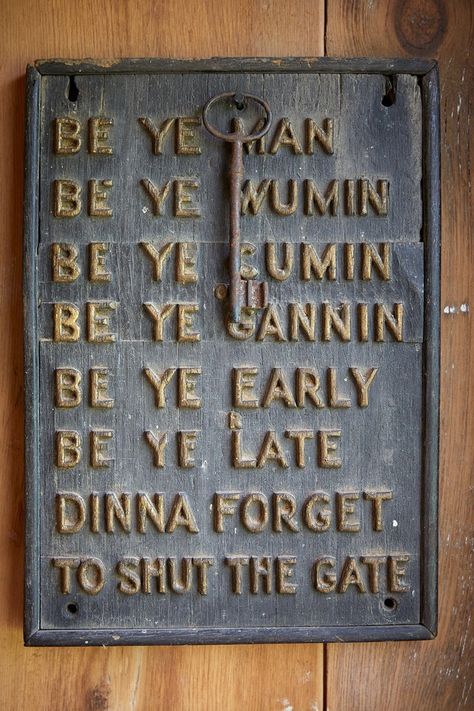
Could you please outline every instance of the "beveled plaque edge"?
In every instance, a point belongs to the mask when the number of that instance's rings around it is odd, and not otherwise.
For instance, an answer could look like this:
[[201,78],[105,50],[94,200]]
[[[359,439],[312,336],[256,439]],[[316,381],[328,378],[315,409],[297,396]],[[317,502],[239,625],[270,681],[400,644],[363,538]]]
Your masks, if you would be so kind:
[[[193,644],[392,641],[433,639],[437,632],[439,412],[440,351],[440,166],[439,79],[437,61],[420,59],[324,58],[218,58],[196,60],[155,59],[83,60],[40,60],[27,67],[26,88],[23,291],[24,295],[24,343],[25,399],[25,567],[24,603],[24,641],[26,646],[67,646]],[[423,372],[423,469],[421,487],[422,519],[420,624],[313,627],[189,628],[149,629],[41,629],[40,624],[40,540],[39,519],[40,496],[38,435],[39,427],[39,370],[37,334],[37,247],[39,240],[39,148],[41,76],[48,75],[130,73],[233,72],[353,73],[410,74],[419,76],[422,104],[422,156],[423,241],[425,245],[425,278]]]

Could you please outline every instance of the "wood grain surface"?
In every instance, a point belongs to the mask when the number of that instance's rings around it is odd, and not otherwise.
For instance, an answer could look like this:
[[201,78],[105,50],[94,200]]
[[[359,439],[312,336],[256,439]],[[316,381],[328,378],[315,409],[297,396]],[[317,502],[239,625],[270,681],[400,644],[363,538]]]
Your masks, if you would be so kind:
[[[468,0],[408,0],[393,2],[386,0],[327,0],[327,13],[322,0],[200,0],[186,1],[115,0],[37,0],[0,0],[1,55],[0,70],[0,173],[2,218],[0,225],[0,321],[3,328],[0,358],[1,435],[0,440],[0,676],[2,684],[1,709],[16,711],[20,709],[146,711],[153,709],[211,711],[215,709],[369,711],[383,706],[386,711],[472,708],[474,701],[472,682],[473,637],[471,623],[473,564],[472,553],[472,487],[469,482],[473,462],[472,413],[472,332],[470,316],[472,245],[469,234],[473,220],[471,176],[472,118],[469,125],[472,85],[473,4]],[[322,645],[182,648],[47,649],[22,647],[23,524],[23,439],[22,288],[21,281],[24,70],[26,63],[41,57],[99,57],[156,56],[167,57],[323,55],[326,43],[327,54],[343,56],[435,56],[440,60],[442,95],[443,188],[443,300],[442,401],[440,633],[436,642],[328,646],[325,681],[323,675]]]
[[474,573],[473,544],[473,430],[472,321],[470,310],[474,296],[471,272],[473,263],[472,230],[473,219],[472,170],[473,133],[472,98],[474,79],[472,51],[473,41],[474,4],[468,0],[455,2],[378,0],[358,3],[341,0],[328,0],[326,53],[333,56],[429,56],[439,60],[441,91],[442,236],[441,430],[440,510],[439,633],[435,642],[371,645],[332,645],[328,647],[327,708],[333,711],[368,711],[382,707],[387,711],[409,708],[418,711],[430,709],[469,709],[474,707],[474,622],[472,614]]

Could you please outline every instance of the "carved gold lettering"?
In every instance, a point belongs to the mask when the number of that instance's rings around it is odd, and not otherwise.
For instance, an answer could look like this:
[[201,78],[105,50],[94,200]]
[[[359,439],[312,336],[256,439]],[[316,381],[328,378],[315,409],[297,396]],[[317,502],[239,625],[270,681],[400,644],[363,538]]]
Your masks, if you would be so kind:
[[259,533],[264,530],[268,522],[269,514],[268,500],[263,494],[255,492],[248,495],[241,502],[240,510],[241,522],[245,529],[251,533]]
[[109,136],[109,127],[113,126],[114,122],[112,118],[102,117],[93,117],[89,119],[89,153],[96,155],[112,155],[113,151],[112,147],[108,144]]
[[404,310],[404,305],[401,303],[395,303],[393,307],[393,314],[386,305],[377,303],[374,307],[375,323],[375,342],[385,342],[385,327],[391,334],[396,342],[403,342]]
[[393,491],[383,491],[379,492],[373,491],[364,491],[364,499],[368,500],[372,502],[372,526],[374,531],[382,532],[384,529],[382,511],[382,502],[392,500],[393,496]]
[[55,180],[53,184],[53,213],[55,217],[71,218],[77,216],[81,211],[82,206],[81,197],[81,188],[79,184],[72,180],[60,179],[62,180]]
[[360,200],[359,213],[362,217],[368,215],[368,207],[369,203],[376,215],[385,216],[388,214],[389,184],[388,180],[378,180],[376,189],[368,179],[359,179]]
[[323,468],[340,468],[342,465],[342,460],[337,454],[339,445],[338,441],[341,437],[341,430],[318,431],[319,459],[319,466]]
[[211,567],[214,563],[214,558],[210,557],[205,557],[201,556],[199,557],[193,557],[192,562],[193,566],[196,567],[197,573],[197,592],[202,595],[208,595],[208,570],[210,565]]
[[180,431],[178,434],[178,465],[183,468],[191,468],[195,466],[195,461],[192,454],[195,449],[198,435],[198,431]]
[[191,533],[198,533],[199,531],[188,497],[185,493],[178,493],[175,497],[172,504],[171,509],[166,526],[166,533],[173,533],[177,527],[181,526]]
[[349,371],[353,378],[356,386],[358,397],[358,403],[359,407],[368,407],[369,402],[368,393],[378,371],[378,368],[369,368],[364,375],[359,368],[349,368]]
[[199,305],[194,303],[192,304],[178,304],[177,309],[177,341],[180,342],[188,342],[187,343],[200,341],[200,334],[197,332],[192,330],[194,326],[194,314],[199,312]]
[[60,573],[60,589],[62,594],[70,594],[71,590],[71,571],[77,568],[80,563],[80,559],[70,558],[53,558],[51,561],[53,566],[59,569]]
[[196,179],[179,179],[174,181],[174,194],[175,216],[189,218],[199,217],[201,214],[199,204],[195,202],[195,195],[192,194],[200,188],[200,182]]
[[150,446],[153,452],[153,464],[155,467],[162,468],[165,466],[165,451],[168,440],[167,433],[158,431],[154,432],[147,430],[144,434],[146,440]]
[[293,440],[295,445],[295,460],[297,467],[302,468],[306,467],[305,450],[305,446],[306,440],[314,438],[314,432],[307,430],[288,430],[284,433],[286,437]]
[[242,432],[239,430],[233,430],[231,434],[231,441],[232,463],[233,467],[238,468],[256,468],[256,459],[243,453],[242,442]]
[[56,243],[52,243],[52,278],[54,282],[65,283],[69,283],[73,282],[80,276],[81,270],[77,262],[78,250],[76,246],[72,244]]
[[62,408],[71,408],[76,407],[82,402],[82,392],[81,383],[82,377],[80,371],[74,368],[57,368],[55,371],[55,386],[54,390],[55,396],[55,406]]
[[352,518],[354,516],[356,509],[356,502],[358,502],[360,498],[359,492],[349,492],[345,493],[337,492],[336,497],[337,526],[337,530],[343,532],[356,532],[360,531],[360,520]]
[[323,121],[323,125],[321,128],[312,118],[305,118],[305,125],[306,141],[305,152],[309,155],[313,155],[314,151],[314,142],[316,140],[327,154],[332,155],[334,151],[334,147],[333,143],[334,137],[334,122],[332,118],[325,118]]
[[156,558],[153,562],[148,558],[142,558],[141,563],[142,591],[146,594],[151,594],[151,584],[152,578],[156,578],[156,588],[158,593],[163,594],[166,592],[166,566],[164,558]]
[[154,270],[153,271],[153,279],[156,281],[161,281],[162,277],[163,267],[170,254],[173,247],[173,242],[166,243],[158,249],[157,249],[153,243],[147,242],[140,242],[140,245],[148,256],[150,257],[153,263]]
[[368,243],[361,244],[362,254],[362,260],[361,275],[362,279],[366,281],[371,280],[372,276],[372,264],[375,267],[381,278],[387,281],[391,279],[391,246],[387,243],[380,243],[378,252],[375,245]]
[[178,407],[190,409],[199,409],[201,406],[201,399],[196,393],[196,379],[200,376],[202,371],[201,368],[195,367],[181,367],[178,371]]
[[169,132],[174,122],[174,118],[165,119],[158,128],[155,123],[146,117],[141,117],[137,119],[139,122],[152,138],[152,147],[154,155],[161,155],[163,148],[163,143],[166,136]]
[[296,564],[297,561],[296,556],[277,556],[275,563],[276,563],[276,591],[280,594],[296,594],[297,588],[297,584],[289,582],[289,579],[294,576],[294,572],[293,568]]
[[103,344],[116,342],[116,334],[109,331],[111,314],[116,310],[117,306],[116,302],[110,302],[105,301],[101,302],[87,302],[87,329],[88,341],[92,343],[98,343]]
[[262,407],[266,408],[270,406],[274,400],[282,400],[285,406],[292,408],[296,407],[296,404],[284,371],[280,368],[273,368],[268,382],[267,389],[262,402]]
[[276,434],[274,431],[269,431],[265,434],[257,459],[256,464],[257,468],[262,468],[266,465],[268,461],[274,461],[283,468],[288,468],[289,465],[283,450]]
[[149,313],[152,318],[154,323],[153,336],[154,341],[164,341],[164,323],[171,315],[175,311],[176,305],[174,304],[165,304],[162,306],[149,302],[143,304],[145,310]]
[[329,529],[332,519],[331,509],[326,508],[318,508],[317,513],[315,513],[315,507],[319,507],[320,503],[329,504],[329,496],[323,492],[319,492],[311,495],[305,502],[303,508],[303,519],[305,524],[308,529],[317,532],[323,532]]
[[289,319],[290,341],[299,341],[300,330],[303,331],[303,337],[313,343],[316,339],[316,305],[313,303],[299,304],[301,303],[289,303]]
[[288,201],[285,203],[282,202],[280,196],[279,184],[277,180],[271,180],[270,197],[270,203],[273,210],[276,214],[283,216],[288,216],[293,214],[296,212],[298,205],[298,185],[296,181],[291,178],[288,182]]
[[196,257],[197,253],[197,245],[194,243],[182,242],[178,242],[176,246],[177,251],[176,270],[176,281],[181,284],[190,284],[198,282],[198,275],[196,271],[196,267],[197,261]]
[[82,454],[82,442],[80,434],[76,431],[66,430],[60,430],[56,432],[56,466],[60,468],[73,468],[80,463]]
[[271,180],[269,179],[264,179],[259,183],[258,187],[255,187],[253,181],[249,180],[245,181],[242,191],[241,206],[241,214],[245,215],[248,213],[254,215],[258,214],[259,211],[270,188]]
[[80,327],[77,321],[79,317],[79,308],[73,304],[61,302],[53,304],[53,340],[56,342],[78,342],[80,335]]
[[283,243],[283,263],[281,267],[277,266],[276,261],[276,244],[273,242],[267,242],[265,245],[266,269],[269,275],[279,281],[284,281],[288,279],[293,269],[294,261],[294,248],[292,244],[287,242]]
[[286,342],[286,338],[284,335],[277,309],[275,305],[270,304],[264,311],[258,332],[257,331],[256,341],[264,341],[268,336],[278,342]]
[[202,123],[199,117],[178,117],[176,120],[175,145],[176,155],[201,155],[201,148],[196,142],[197,137],[194,129]]
[[296,500],[294,496],[288,492],[277,492],[273,494],[272,502],[273,510],[273,530],[277,532],[283,532],[283,523],[286,529],[292,532],[299,532],[299,527],[297,522],[294,518],[296,514]]
[[327,280],[335,280],[337,275],[337,253],[335,244],[327,244],[323,252],[321,259],[313,246],[302,242],[301,250],[302,279],[309,282],[313,273],[317,280],[322,280],[327,272]]
[[234,594],[240,595],[242,592],[242,568],[249,565],[249,557],[240,555],[233,555],[225,557],[225,564],[231,569],[231,589]]
[[301,155],[303,151],[300,143],[294,132],[293,126],[288,118],[282,118],[278,123],[268,151],[270,154],[275,155],[282,146],[289,146],[295,155]]
[[214,531],[220,533],[224,532],[224,516],[231,516],[235,513],[240,496],[239,492],[216,492],[213,497]]
[[269,595],[272,591],[272,559],[268,556],[259,557],[251,555],[249,565],[249,572],[250,592],[253,594],[259,594],[260,580],[262,581],[263,592]]
[[145,178],[140,180],[140,183],[151,200],[152,201],[153,215],[156,216],[162,216],[163,214],[164,205],[170,192],[172,181],[170,180],[160,187],[156,186],[150,179]]
[[319,376],[315,370],[311,368],[296,368],[296,400],[298,407],[304,408],[306,405],[306,396],[308,396],[312,403],[318,408],[323,408],[326,406],[318,394],[318,391],[320,387],[320,380]]
[[337,370],[334,368],[327,368],[327,379],[328,401],[328,406],[332,408],[349,408],[351,405],[351,401],[347,398],[342,397],[339,395],[337,383]]
[[117,586],[119,591],[127,595],[133,595],[140,591],[141,587],[141,578],[139,570],[140,562],[140,558],[133,556],[128,556],[117,563],[116,570],[119,577],[121,578]]
[[86,519],[86,510],[84,502],[81,496],[73,492],[59,492],[56,496],[56,528],[59,534],[72,534],[78,532],[83,526]]
[[331,216],[335,216],[338,214],[339,200],[339,184],[337,180],[333,180],[329,182],[324,195],[317,188],[313,180],[307,179],[304,182],[304,214],[311,216],[314,215],[316,210],[319,215],[326,215],[327,213]]
[[332,341],[332,331],[334,331],[342,341],[349,342],[351,339],[351,306],[349,302],[343,302],[337,307],[333,307],[329,302],[322,302],[322,341]]
[[139,493],[137,497],[137,529],[139,533],[145,534],[147,529],[147,520],[149,518],[158,532],[162,534],[165,530],[164,509],[164,498],[162,494],[155,494],[152,501],[149,495],[145,493]]
[[404,565],[410,561],[410,555],[403,554],[401,555],[394,555],[388,556],[387,563],[388,587],[390,592],[407,592],[410,588],[405,584],[403,580],[406,574],[406,565]]
[[108,192],[113,186],[113,181],[110,179],[106,179],[102,180],[88,180],[88,208],[89,216],[94,217],[111,217],[113,214],[113,210],[108,204]]
[[114,407],[115,402],[113,398],[109,396],[109,392],[108,388],[109,384],[109,369],[105,367],[94,367],[90,369],[89,393],[90,397],[90,405],[94,408],[110,408]]
[[71,117],[57,117],[54,121],[54,152],[59,155],[71,155],[80,152],[82,142],[80,135],[81,125],[79,120]]
[[328,594],[335,591],[337,583],[337,578],[335,573],[333,572],[336,565],[336,561],[334,557],[330,556],[322,556],[317,559],[313,567],[313,585],[317,591],[324,594]]
[[176,371],[176,368],[168,368],[160,374],[151,369],[152,368],[145,367],[143,372],[153,387],[155,394],[155,403],[156,407],[161,408],[165,407],[166,403],[165,391],[167,386],[171,380]]
[[77,581],[83,591],[90,595],[96,595],[101,591],[105,583],[105,566],[99,558],[90,558],[82,560],[77,570]]
[[340,577],[338,585],[338,593],[345,593],[350,585],[355,585],[359,593],[365,593],[366,589],[359,569],[355,558],[351,556],[348,556],[345,561]]
[[258,368],[254,367],[241,367],[239,368],[233,368],[233,406],[244,408],[257,408],[259,404],[254,391],[256,378],[258,374]]
[[108,468],[112,459],[107,456],[109,453],[108,444],[109,440],[112,440],[114,436],[114,432],[111,430],[92,430],[90,433],[90,465],[95,468]]
[[108,493],[105,498],[105,528],[108,533],[115,533],[115,521],[118,521],[123,531],[130,534],[131,528],[131,496],[127,493],[122,493],[119,498],[116,493]]
[[109,245],[104,242],[98,242],[96,243],[90,243],[89,248],[89,256],[90,260],[89,269],[89,279],[94,282],[110,282],[112,277],[111,273],[106,269],[107,265],[106,258],[109,253]]
[[367,566],[368,571],[369,589],[371,593],[378,593],[380,588],[379,587],[379,575],[380,567],[385,561],[385,557],[381,556],[363,556],[360,558],[360,562]]

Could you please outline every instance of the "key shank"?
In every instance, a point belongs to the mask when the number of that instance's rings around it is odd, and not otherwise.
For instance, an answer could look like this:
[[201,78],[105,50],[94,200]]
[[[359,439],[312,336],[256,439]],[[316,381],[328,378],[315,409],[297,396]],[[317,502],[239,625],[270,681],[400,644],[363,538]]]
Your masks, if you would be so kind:
[[241,306],[241,275],[240,277],[241,265],[240,232],[240,201],[241,185],[243,177],[243,144],[239,141],[231,143],[230,148],[231,153],[229,171],[229,200],[230,204],[229,225],[229,261],[230,283],[230,321],[237,324],[240,320]]
[[[267,133],[271,125],[272,115],[267,102],[259,97],[249,94],[236,94],[229,91],[210,98],[203,109],[202,115],[204,126],[214,137],[224,141],[230,143],[230,162],[228,171],[229,181],[229,201],[230,205],[229,222],[229,288],[228,293],[230,305],[229,319],[233,323],[239,323],[241,318],[241,308],[256,309],[266,306],[268,298],[268,289],[266,283],[253,280],[242,280],[241,275],[240,215],[241,188],[243,176],[243,143],[257,140]],[[220,102],[233,100],[239,110],[245,107],[245,102],[252,101],[260,105],[265,110],[265,120],[263,126],[253,134],[245,134],[235,118],[233,122],[233,131],[225,133],[216,128],[209,119],[209,113],[212,107]]]

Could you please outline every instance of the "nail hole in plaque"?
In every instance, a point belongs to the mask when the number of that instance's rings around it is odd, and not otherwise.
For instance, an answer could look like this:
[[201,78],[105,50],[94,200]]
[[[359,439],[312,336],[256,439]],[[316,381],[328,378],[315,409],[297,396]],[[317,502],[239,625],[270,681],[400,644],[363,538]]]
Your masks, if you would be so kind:
[[78,604],[74,602],[71,602],[66,605],[66,609],[69,614],[71,615],[75,615],[78,613],[79,609]]
[[69,77],[68,93],[67,96],[68,96],[68,100],[72,102],[76,102],[78,98],[79,94],[79,89],[76,82],[74,74]]
[[385,93],[383,97],[381,102],[384,107],[390,107],[395,104],[396,100],[396,77],[386,77],[385,89]]
[[394,612],[397,608],[398,604],[396,600],[392,597],[388,597],[384,599],[383,604],[385,609],[390,612]]
[[235,93],[233,101],[234,101],[234,105],[238,111],[242,111],[246,108],[246,104],[245,97],[240,93]]

